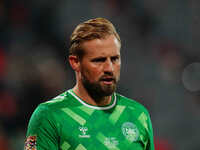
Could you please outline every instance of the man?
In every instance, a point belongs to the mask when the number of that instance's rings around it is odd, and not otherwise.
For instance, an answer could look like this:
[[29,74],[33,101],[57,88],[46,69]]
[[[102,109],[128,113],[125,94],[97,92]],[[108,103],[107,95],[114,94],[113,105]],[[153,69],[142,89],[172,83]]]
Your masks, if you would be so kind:
[[75,86],[67,91],[51,100],[39,105],[33,114],[28,125],[27,138],[25,142],[25,150],[108,150],[154,150],[152,126],[148,112],[142,105],[115,92],[117,82],[119,82],[121,61],[120,56],[120,49],[121,45],[120,38],[111,22],[102,18],[95,18],[82,23],[77,26],[71,36],[70,41],[69,63],[75,72],[76,78],[76,82]]

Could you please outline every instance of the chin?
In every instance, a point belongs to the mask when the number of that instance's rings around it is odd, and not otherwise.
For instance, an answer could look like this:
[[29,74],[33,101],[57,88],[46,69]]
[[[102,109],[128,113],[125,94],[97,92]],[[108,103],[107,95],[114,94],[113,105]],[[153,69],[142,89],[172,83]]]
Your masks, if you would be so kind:
[[104,95],[109,96],[110,96],[115,92],[116,88],[117,87],[113,85],[111,86],[108,87],[108,85],[105,89],[104,87],[103,90]]

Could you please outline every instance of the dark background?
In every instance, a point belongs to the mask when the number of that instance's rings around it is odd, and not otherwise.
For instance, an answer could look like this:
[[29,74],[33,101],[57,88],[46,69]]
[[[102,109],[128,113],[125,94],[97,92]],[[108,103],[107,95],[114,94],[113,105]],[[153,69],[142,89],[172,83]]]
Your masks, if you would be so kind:
[[1,0],[0,3],[0,150],[22,150],[24,142],[28,121],[33,111],[39,103],[43,102],[52,98],[70,88],[75,84],[74,74],[67,61],[69,37],[76,25],[83,21],[97,17],[104,17],[110,20],[115,26],[122,40],[122,47],[121,51],[122,59],[122,63],[121,78],[118,90],[121,94],[136,100],[143,104],[149,110],[151,117],[154,130],[156,150],[199,150],[200,148],[200,78],[200,56],[199,43],[200,31],[199,0],[193,0],[116,0],[7,0]]

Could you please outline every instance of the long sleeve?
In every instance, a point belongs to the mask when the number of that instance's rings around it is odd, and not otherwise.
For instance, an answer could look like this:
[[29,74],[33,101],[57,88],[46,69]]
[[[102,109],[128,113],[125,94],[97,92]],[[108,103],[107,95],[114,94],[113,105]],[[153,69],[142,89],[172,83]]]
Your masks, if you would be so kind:
[[26,138],[24,149],[25,150],[47,150],[58,150],[58,136],[56,127],[55,122],[52,116],[50,111],[48,111],[48,108],[44,106],[40,105],[41,106],[38,106],[32,115],[31,118],[29,122]]

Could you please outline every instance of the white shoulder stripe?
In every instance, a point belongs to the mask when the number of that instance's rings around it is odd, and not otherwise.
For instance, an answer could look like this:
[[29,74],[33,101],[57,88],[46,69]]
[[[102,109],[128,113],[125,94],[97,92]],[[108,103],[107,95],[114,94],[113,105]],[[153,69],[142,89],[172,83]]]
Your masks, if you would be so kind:
[[100,110],[106,110],[110,109],[114,107],[116,103],[116,95],[114,92],[114,100],[112,105],[107,106],[103,107],[93,106],[86,103],[77,96],[72,92],[69,90],[68,91],[69,93],[81,103],[85,106],[93,109]]

